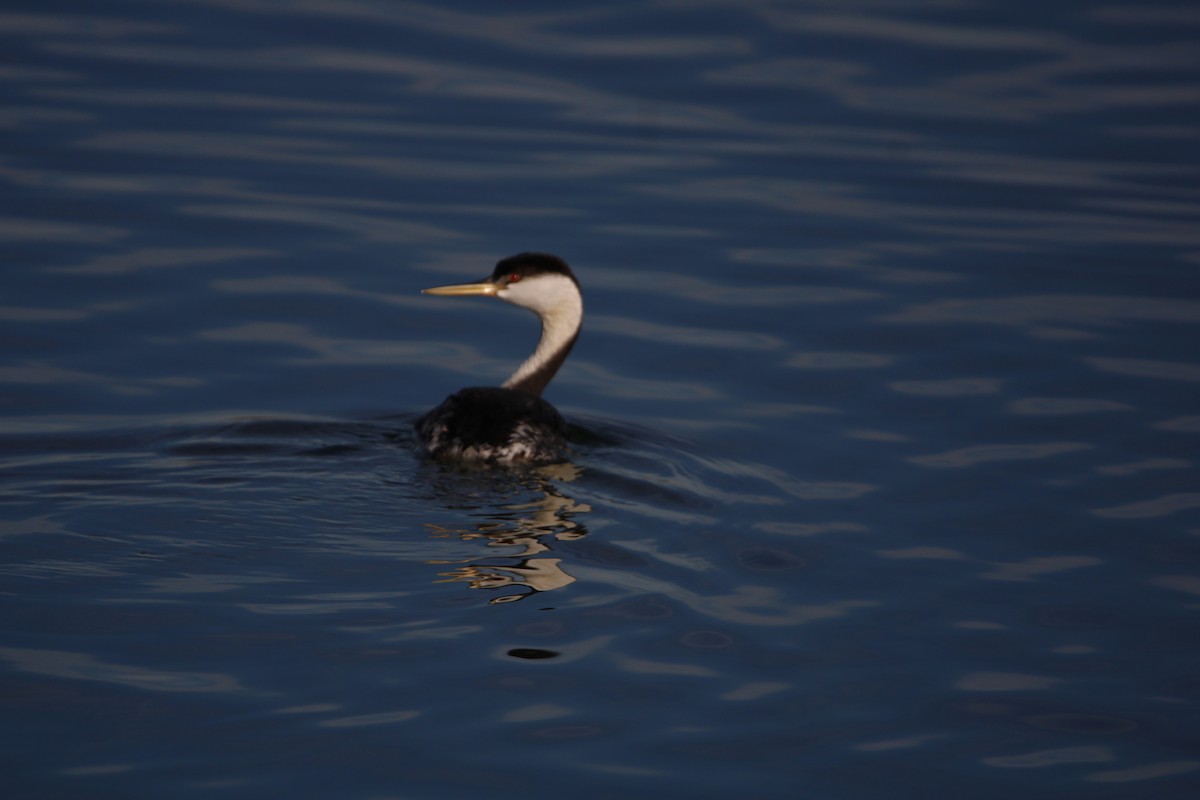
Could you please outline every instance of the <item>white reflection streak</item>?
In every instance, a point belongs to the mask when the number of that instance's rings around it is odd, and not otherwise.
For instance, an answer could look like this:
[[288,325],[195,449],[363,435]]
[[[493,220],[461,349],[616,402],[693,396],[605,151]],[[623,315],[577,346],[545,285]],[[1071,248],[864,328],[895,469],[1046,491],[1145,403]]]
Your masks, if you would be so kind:
[[953,397],[996,394],[1004,383],[1001,379],[983,378],[951,378],[940,380],[918,380],[898,381],[887,384],[891,390],[904,394],[933,397]]
[[251,613],[276,616],[336,614],[353,611],[388,611],[394,609],[395,605],[389,602],[347,602],[326,601],[320,602],[247,603],[237,606]]
[[1097,467],[1096,472],[1100,474],[1117,476],[1132,475],[1147,471],[1169,469],[1182,469],[1192,467],[1192,462],[1186,459],[1174,458],[1148,458],[1138,461]]
[[1102,746],[1080,746],[1036,751],[1015,755],[983,758],[982,762],[990,766],[1021,769],[1040,768],[1069,764],[1107,762],[1116,760],[1111,748]]
[[1200,769],[1200,761],[1194,760],[1183,760],[1171,762],[1160,762],[1119,770],[1097,772],[1086,775],[1083,779],[1087,781],[1101,783],[1122,783],[1154,779],[1193,772]]
[[756,523],[751,527],[768,533],[789,536],[813,536],[834,533],[863,533],[869,530],[866,526],[859,523],[849,522],[802,523],[790,521],[765,521]]
[[518,723],[539,722],[551,719],[559,718],[576,713],[576,709],[551,703],[537,703],[511,710],[501,716],[501,721],[505,723]]
[[339,296],[385,303],[398,306],[414,308],[428,308],[427,300],[418,296],[390,294],[351,288],[334,279],[307,275],[288,275],[284,274],[257,278],[224,279],[212,282],[212,288],[217,291],[238,294],[266,294],[271,295],[294,294],[313,294],[323,296]]
[[96,134],[79,142],[77,146],[97,150],[223,159],[227,160],[329,166],[394,176],[398,178],[473,181],[541,178],[559,180],[621,175],[632,175],[672,169],[690,171],[709,164],[707,159],[681,155],[599,152],[562,154],[546,153],[502,160],[442,160],[397,156],[391,147],[383,154],[338,145],[331,140],[249,134],[221,134],[171,131],[132,130]]
[[936,468],[963,468],[991,462],[1021,460],[1034,460],[1092,448],[1089,444],[1077,442],[1042,442],[1040,443],[1028,443],[973,446],[945,452],[911,457],[907,461],[922,466]]
[[709,328],[700,328],[668,325],[630,318],[601,315],[589,315],[588,328],[595,331],[660,343],[678,344],[693,347],[703,347],[723,349],[769,350],[782,348],[786,343],[777,337],[762,333],[733,331]]
[[1060,415],[1085,414],[1098,412],[1131,410],[1131,406],[1121,402],[1098,398],[1044,397],[1027,397],[1011,401],[1007,407],[1008,413],[1019,415]]
[[794,368],[820,370],[862,369],[878,368],[890,365],[895,360],[890,356],[878,354],[855,352],[800,352],[792,355],[785,362],[785,366]]
[[6,322],[29,323],[44,323],[77,321],[91,317],[91,312],[77,309],[0,306],[0,321]]
[[720,674],[709,668],[700,665],[674,662],[662,662],[615,655],[611,656],[619,669],[636,674],[653,675],[670,675],[682,677],[718,677]]
[[[804,605],[789,603],[783,600],[778,590],[769,587],[748,585],[736,587],[730,595],[702,595],[666,581],[626,571],[606,570],[593,567],[575,565],[573,571],[579,580],[616,587],[634,595],[659,594],[669,597],[698,613],[730,623],[759,626],[792,626],[844,616],[851,611],[874,606],[875,602],[862,600],[846,600],[822,604]],[[589,598],[580,598],[580,602],[588,602]]]
[[731,702],[752,701],[792,688],[794,684],[774,681],[761,681],[742,684],[722,694],[719,699]]
[[62,368],[42,362],[28,362],[0,368],[0,384],[47,385],[79,384],[96,385],[112,393],[131,396],[152,394],[161,387],[189,387],[203,384],[203,380],[189,377],[173,377],[116,379],[106,375]]
[[[676,463],[666,462],[667,473],[645,471],[610,464],[606,469],[614,474],[642,483],[667,487],[724,504],[783,505],[782,499],[773,496],[738,492],[729,492],[707,484],[701,478],[685,473]],[[619,500],[621,505],[635,507],[643,512],[662,517],[672,512],[646,504],[631,504],[628,499]],[[715,519],[690,512],[675,512],[675,514],[664,518],[673,518],[679,521],[702,521],[709,524]]]
[[1149,584],[1162,588],[1170,589],[1194,595],[1200,595],[1200,575],[1164,575],[1150,580]]
[[[903,230],[958,240],[961,247],[977,247],[994,244],[1009,249],[1024,249],[1037,244],[1066,242],[1073,244],[1085,238],[1092,242],[1170,244],[1193,247],[1200,245],[1200,234],[1193,220],[1172,220],[1079,211],[1054,212],[1043,209],[1011,210],[988,206],[973,207],[901,203],[865,196],[864,188],[847,184],[776,178],[722,178],[647,184],[639,188],[643,193],[682,202],[726,202],[806,215],[867,220],[877,225],[883,219]],[[994,183],[1018,183],[1016,165],[1006,164],[993,173],[950,176]],[[1040,185],[1065,185],[1046,176],[1051,164],[1024,164]],[[965,160],[972,170],[992,158],[987,153],[955,153],[952,158]],[[1152,165],[1139,165],[1141,175],[1163,171]],[[948,162],[953,155],[940,150],[934,156]],[[1121,186],[1105,184],[1102,188],[1113,190]],[[1199,177],[1200,170],[1184,170]],[[945,171],[938,168],[930,173],[938,175]]]
[[887,18],[879,14],[841,15],[834,13],[793,13],[767,9],[763,15],[778,27],[808,32],[818,31],[822,33],[883,40],[911,45],[924,49],[937,48],[976,50],[985,49],[1025,52],[1032,51],[1039,52],[1060,53],[1074,49],[1075,43],[1071,39],[1058,35],[1025,30],[918,22]]
[[[96,192],[108,194],[142,194],[167,196],[174,200],[181,198],[199,198],[223,201],[219,206],[246,205],[277,208],[290,206],[337,210],[351,209],[375,212],[391,219],[414,213],[423,215],[434,213],[456,217],[466,215],[498,217],[568,217],[580,213],[570,208],[527,205],[486,205],[462,203],[419,203],[388,201],[362,197],[324,195],[284,194],[253,189],[234,181],[178,174],[112,174],[94,173],[82,174],[12,167],[0,163],[0,179],[25,188],[52,188],[74,192]],[[479,253],[480,263],[490,262],[495,256],[491,253]],[[149,249],[145,253],[166,255],[165,251]],[[104,271],[115,268],[105,259],[96,259],[105,262]],[[119,261],[125,257],[119,254],[112,259]],[[274,255],[269,251],[261,251],[261,255]]]
[[1172,418],[1156,424],[1152,427],[1162,430],[1181,432],[1200,433],[1200,416],[1193,415]]
[[558,380],[589,387],[595,392],[610,397],[698,402],[723,397],[720,392],[702,383],[643,379],[620,375],[599,364],[586,361],[573,361]]
[[1092,513],[1097,516],[1114,519],[1146,519],[1163,517],[1177,512],[1200,508],[1200,492],[1168,494],[1158,498],[1105,508],[1093,509]]
[[172,268],[276,257],[281,254],[277,251],[259,248],[210,247],[190,248],[143,248],[119,254],[100,256],[77,266],[54,268],[46,270],[54,273],[88,275],[124,275],[149,269]]
[[759,464],[754,464],[721,458],[693,456],[696,461],[717,473],[737,477],[748,477],[764,480],[796,498],[814,500],[842,500],[855,499],[879,488],[872,484],[853,482],[823,481],[808,481],[796,478],[781,469]]
[[753,286],[717,282],[689,274],[646,270],[632,270],[607,267],[588,280],[589,284],[601,288],[631,291],[643,296],[653,294],[723,306],[762,307],[776,307],[800,304],[822,304],[873,300],[882,296],[873,291],[813,285]]
[[481,355],[472,347],[440,342],[407,342],[388,340],[372,340],[323,337],[302,325],[263,322],[201,332],[199,338],[217,341],[267,343],[289,346],[309,351],[311,357],[294,359],[292,363],[311,364],[363,365],[381,364],[388,365],[414,365],[444,367],[449,363],[454,364],[457,370],[487,374],[503,369],[502,365]]
[[289,223],[312,228],[327,228],[355,235],[364,241],[393,243],[432,242],[466,238],[466,234],[430,224],[355,213],[337,212],[327,208],[306,208],[293,205],[280,205],[223,203],[219,204],[194,204],[183,206],[181,212],[197,216]]
[[321,101],[308,98],[297,98],[229,92],[189,90],[175,87],[168,91],[126,88],[118,90],[106,90],[91,86],[85,89],[67,88],[49,88],[30,91],[31,95],[52,100],[88,105],[123,106],[139,108],[193,108],[249,110],[257,112],[275,111],[337,116],[346,116],[351,114],[372,115],[387,113],[386,109],[376,105]]
[[180,30],[178,26],[170,24],[122,20],[105,17],[86,16],[62,14],[0,13],[0,29],[9,35],[36,36],[50,35],[109,40],[134,35],[173,34]]
[[181,575],[151,579],[146,582],[148,592],[156,594],[197,594],[220,593],[239,590],[246,587],[272,583],[291,582],[296,579],[277,577],[213,574],[194,574],[186,573]]
[[613,544],[620,547],[647,555],[670,565],[697,572],[705,572],[716,568],[708,559],[692,554],[686,554],[669,553],[662,551],[655,540],[614,540]]
[[387,4],[355,2],[348,0],[301,0],[284,4],[259,0],[195,0],[205,4],[283,16],[313,16],[325,19],[349,19],[483,42],[527,53],[614,58],[628,57],[685,58],[743,53],[749,48],[742,40],[727,36],[687,36],[669,35],[607,36],[596,33],[577,35],[555,30],[555,26],[574,26],[605,21],[621,15],[628,16],[637,6],[549,12],[537,14],[476,14],[431,4],[390,0]]
[[1057,573],[1067,570],[1097,566],[1103,563],[1100,558],[1089,556],[1049,556],[1047,557],[1034,557],[1022,562],[1008,563],[997,563],[994,570],[980,575],[983,579],[1005,581],[1031,581],[1034,577]]
[[86,653],[25,648],[0,648],[0,659],[6,660],[16,669],[44,676],[115,684],[132,688],[153,691],[195,693],[231,693],[248,691],[234,677],[221,673],[167,671],[99,661]]
[[[84,431],[94,432],[116,430],[126,431],[147,429],[158,430],[174,428],[204,428],[227,425],[232,422],[259,419],[322,422],[341,422],[335,418],[316,415],[282,413],[276,410],[222,409],[187,413],[111,415],[69,414],[0,418],[0,434],[65,433]],[[95,457],[104,458],[110,457],[105,454]]]
[[[1111,327],[1123,321],[1141,321],[1200,324],[1200,302],[1184,298],[1065,294],[1040,294],[990,298],[951,298],[913,305],[880,319],[886,322],[932,324],[955,323],[1010,325],[1018,327],[1073,324]],[[1088,361],[1097,368],[1130,366],[1141,362],[1130,359],[1093,358]]]
[[1061,683],[1060,679],[1036,675],[1001,672],[976,672],[965,675],[954,684],[954,688],[962,691],[981,692],[1012,692],[1037,691],[1049,689]]
[[344,728],[395,724],[399,722],[405,722],[419,716],[422,711],[405,709],[401,710],[335,718],[321,721],[316,724],[321,727],[338,728]]
[[897,253],[906,255],[924,250],[896,243],[878,242],[874,243],[859,243],[852,247],[801,248],[797,247],[769,247],[737,248],[729,251],[729,257],[735,261],[798,270],[853,272],[865,275],[879,282],[901,284],[935,284],[961,281],[962,277],[946,272],[929,269],[898,268],[886,265],[895,259]]
[[[74,534],[64,524],[48,516],[40,516],[23,519],[0,520],[0,540],[13,536],[36,534]],[[22,463],[9,459],[0,464],[0,468],[7,469],[17,466]],[[67,455],[64,459],[70,459]]]
[[11,242],[52,242],[56,243],[71,242],[91,244],[106,243],[129,235],[129,230],[116,227],[6,216],[0,218],[0,241]]
[[1192,382],[1200,382],[1200,364],[1138,359],[1093,357],[1084,359],[1090,366],[1101,371],[1142,378],[1151,378]]
[[853,746],[854,750],[862,752],[882,752],[919,747],[943,737],[943,734],[926,734],[894,739],[863,743]]

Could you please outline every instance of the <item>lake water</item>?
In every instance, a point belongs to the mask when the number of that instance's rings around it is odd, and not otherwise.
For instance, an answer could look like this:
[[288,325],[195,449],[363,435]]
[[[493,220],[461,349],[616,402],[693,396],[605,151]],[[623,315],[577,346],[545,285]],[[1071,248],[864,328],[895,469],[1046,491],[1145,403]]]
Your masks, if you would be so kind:
[[[3,283],[0,289],[0,669],[5,727],[0,782],[5,798],[1013,798],[1192,798],[1200,787],[1200,158],[1200,13],[1193,4],[860,1],[535,4],[198,0],[46,4],[17,0],[0,11]],[[572,263],[586,294],[585,333],[547,396],[574,425],[570,463],[529,469],[465,469],[424,463],[409,443],[412,420],[462,385],[501,382],[535,343],[536,320],[497,301],[422,297],[421,288],[484,277],[499,258],[524,250],[556,252]]]

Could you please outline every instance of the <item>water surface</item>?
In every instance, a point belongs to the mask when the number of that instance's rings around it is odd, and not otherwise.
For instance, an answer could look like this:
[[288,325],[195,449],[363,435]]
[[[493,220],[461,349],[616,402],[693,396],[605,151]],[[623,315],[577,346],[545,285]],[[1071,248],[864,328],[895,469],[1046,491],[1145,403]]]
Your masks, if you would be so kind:
[[[1197,709],[1200,482],[1197,478],[1200,171],[1195,155],[1200,17],[1189,4],[759,3],[528,5],[113,0],[102,4],[9,4],[0,15],[3,289],[0,293],[0,572],[6,797],[798,797],[1192,797],[1200,777]],[[461,385],[502,381],[534,344],[535,321],[497,302],[423,298],[420,288],[487,275],[498,258],[533,248],[570,260],[586,292],[585,335],[547,395],[574,424],[571,462],[523,470],[463,469],[422,462],[409,443],[411,421]]]

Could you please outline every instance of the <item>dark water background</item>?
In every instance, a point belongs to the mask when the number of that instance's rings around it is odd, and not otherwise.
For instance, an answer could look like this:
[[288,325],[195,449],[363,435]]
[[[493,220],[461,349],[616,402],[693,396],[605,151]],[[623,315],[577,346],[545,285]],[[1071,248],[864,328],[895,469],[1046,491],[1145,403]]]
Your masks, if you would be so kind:
[[[0,239],[4,251],[0,292],[0,699],[4,716],[0,782],[5,798],[890,797],[1185,798],[1200,788],[1200,406],[1200,297],[1200,12],[1193,3],[883,2],[418,3],[367,1],[163,0],[156,2],[8,2],[0,13]],[[574,265],[587,294],[585,335],[547,396],[577,425],[573,463],[527,471],[456,470],[422,463],[407,445],[410,421],[459,385],[501,381],[534,344],[535,321],[497,302],[422,298],[421,287],[483,277],[498,258],[527,248],[559,253]]]

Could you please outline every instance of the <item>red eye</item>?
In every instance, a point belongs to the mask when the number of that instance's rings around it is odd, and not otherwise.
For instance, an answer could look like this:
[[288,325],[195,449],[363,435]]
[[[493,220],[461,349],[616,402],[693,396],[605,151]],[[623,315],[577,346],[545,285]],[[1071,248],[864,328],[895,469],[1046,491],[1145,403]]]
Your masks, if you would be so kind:
[[516,283],[520,281],[522,277],[519,273],[513,273],[508,276],[507,281],[508,284]]

